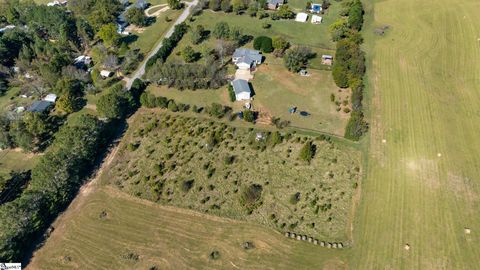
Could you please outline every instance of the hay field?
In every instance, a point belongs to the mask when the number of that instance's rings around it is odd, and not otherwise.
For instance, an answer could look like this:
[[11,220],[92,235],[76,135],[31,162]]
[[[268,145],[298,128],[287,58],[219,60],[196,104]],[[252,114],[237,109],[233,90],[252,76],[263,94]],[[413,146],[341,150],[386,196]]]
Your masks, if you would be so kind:
[[[112,188],[99,188],[90,193],[84,193],[76,199],[64,217],[58,223],[62,224],[53,233],[43,248],[38,251],[27,269],[183,269],[307,269],[313,266],[317,269],[346,269],[346,261],[345,257],[349,250],[328,250],[305,242],[287,239],[282,234],[264,227],[198,213],[192,211],[166,207],[143,200],[136,199]],[[256,248],[245,250],[241,245],[246,241],[252,241]],[[212,251],[220,251],[220,258],[213,260],[208,257]],[[104,218],[99,217],[104,211]]]
[[[476,0],[456,1],[454,7],[444,0],[426,1],[402,0],[398,1],[375,1],[373,8],[369,5],[369,12],[373,12],[374,25],[367,29],[366,37],[369,57],[372,61],[368,70],[372,100],[371,105],[372,125],[367,176],[362,185],[362,200],[355,226],[355,246],[351,264],[357,269],[478,269],[478,259],[480,255],[480,218],[479,214],[480,184],[480,142],[477,137],[480,130],[480,25],[479,17],[480,2]],[[385,37],[375,37],[372,33],[373,27],[386,24],[391,26]],[[468,235],[463,232],[466,226],[473,232]],[[403,248],[407,242],[411,248],[408,252]]]

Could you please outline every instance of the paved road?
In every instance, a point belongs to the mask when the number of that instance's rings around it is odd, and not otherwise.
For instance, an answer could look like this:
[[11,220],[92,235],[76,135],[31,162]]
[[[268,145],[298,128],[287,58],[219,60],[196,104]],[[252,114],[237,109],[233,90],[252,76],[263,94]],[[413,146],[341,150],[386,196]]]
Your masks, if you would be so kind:
[[161,39],[156,46],[148,55],[137,69],[130,78],[125,77],[126,85],[127,89],[130,89],[132,84],[135,79],[140,79],[145,73],[146,64],[148,60],[155,55],[162,46],[163,42],[160,41],[169,37],[173,34],[175,26],[182,23],[187,19],[190,14],[192,7],[198,4],[198,0],[195,0],[191,2],[183,2],[186,6],[183,12],[178,18],[169,30]]

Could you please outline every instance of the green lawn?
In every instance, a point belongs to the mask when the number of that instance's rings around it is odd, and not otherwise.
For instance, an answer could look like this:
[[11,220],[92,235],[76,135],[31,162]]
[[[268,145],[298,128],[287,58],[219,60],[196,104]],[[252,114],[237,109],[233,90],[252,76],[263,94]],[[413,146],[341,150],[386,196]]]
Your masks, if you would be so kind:
[[0,150],[0,176],[4,176],[8,175],[12,171],[22,171],[31,169],[34,167],[40,156],[34,154],[21,152],[23,151],[16,149],[14,150]]
[[[151,25],[145,28],[144,32],[140,33],[132,33],[139,38],[129,45],[133,49],[139,48],[144,55],[148,54],[159,41],[162,36],[166,33],[176,19],[182,12],[182,10],[171,10],[169,9],[161,14],[160,16],[156,17],[156,21]],[[171,21],[167,22],[165,19],[168,17]]]

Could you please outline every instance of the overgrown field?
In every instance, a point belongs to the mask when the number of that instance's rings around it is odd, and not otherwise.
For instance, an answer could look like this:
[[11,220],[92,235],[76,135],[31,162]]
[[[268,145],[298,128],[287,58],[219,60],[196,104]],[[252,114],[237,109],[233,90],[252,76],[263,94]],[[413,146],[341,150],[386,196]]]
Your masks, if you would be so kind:
[[[447,0],[425,1],[403,0],[398,1],[370,1],[369,11],[374,20],[366,35],[367,55],[373,58],[368,68],[370,87],[372,91],[371,126],[371,138],[367,177],[362,183],[362,200],[355,226],[355,247],[352,262],[356,269],[477,269],[480,255],[480,203],[480,142],[477,138],[480,130],[480,40],[479,0],[458,0],[453,10]],[[373,36],[373,28],[390,25],[384,37]],[[411,246],[408,252],[404,248],[407,243]],[[471,229],[471,234],[466,234],[465,228]]]
[[[206,213],[249,221],[266,225],[281,231],[293,231],[321,239],[346,241],[348,237],[352,199],[360,177],[359,153],[343,146],[325,139],[302,136],[289,133],[285,134],[264,132],[251,129],[231,127],[214,121],[157,112],[143,112],[136,120],[129,130],[121,145],[119,151],[104,178],[128,193],[164,204],[197,210]],[[309,162],[304,161],[299,158],[302,147],[312,141],[316,149],[313,159]],[[262,139],[256,138],[261,134]]]

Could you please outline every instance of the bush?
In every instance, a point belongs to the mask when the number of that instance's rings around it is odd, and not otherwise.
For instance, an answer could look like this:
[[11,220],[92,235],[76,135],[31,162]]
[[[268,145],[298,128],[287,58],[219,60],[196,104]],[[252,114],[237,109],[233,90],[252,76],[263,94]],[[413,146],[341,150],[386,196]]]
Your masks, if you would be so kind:
[[230,84],[229,83],[228,88],[229,98],[231,102],[235,102],[236,100],[236,96],[232,85]]
[[292,204],[296,204],[300,201],[301,195],[301,193],[299,192],[294,193],[296,194],[292,194],[292,196],[290,198],[290,203]]
[[243,118],[245,121],[253,123],[255,120],[255,113],[252,111],[248,109],[245,109],[243,112]]
[[299,158],[302,160],[309,162],[313,159],[314,156],[316,151],[316,146],[311,142],[313,141],[310,141],[306,142],[300,151]]
[[261,197],[263,191],[263,187],[261,185],[257,184],[253,184],[249,186],[242,192],[240,199],[241,204],[245,207],[246,207],[247,211],[251,212],[252,211],[258,207]]
[[193,179],[191,180],[187,180],[183,181],[181,188],[183,192],[187,193],[193,186],[194,185],[194,181]]
[[265,53],[269,53],[273,51],[272,40],[271,38],[264,36],[259,36],[254,39],[253,44],[254,49],[259,50],[260,50]]

